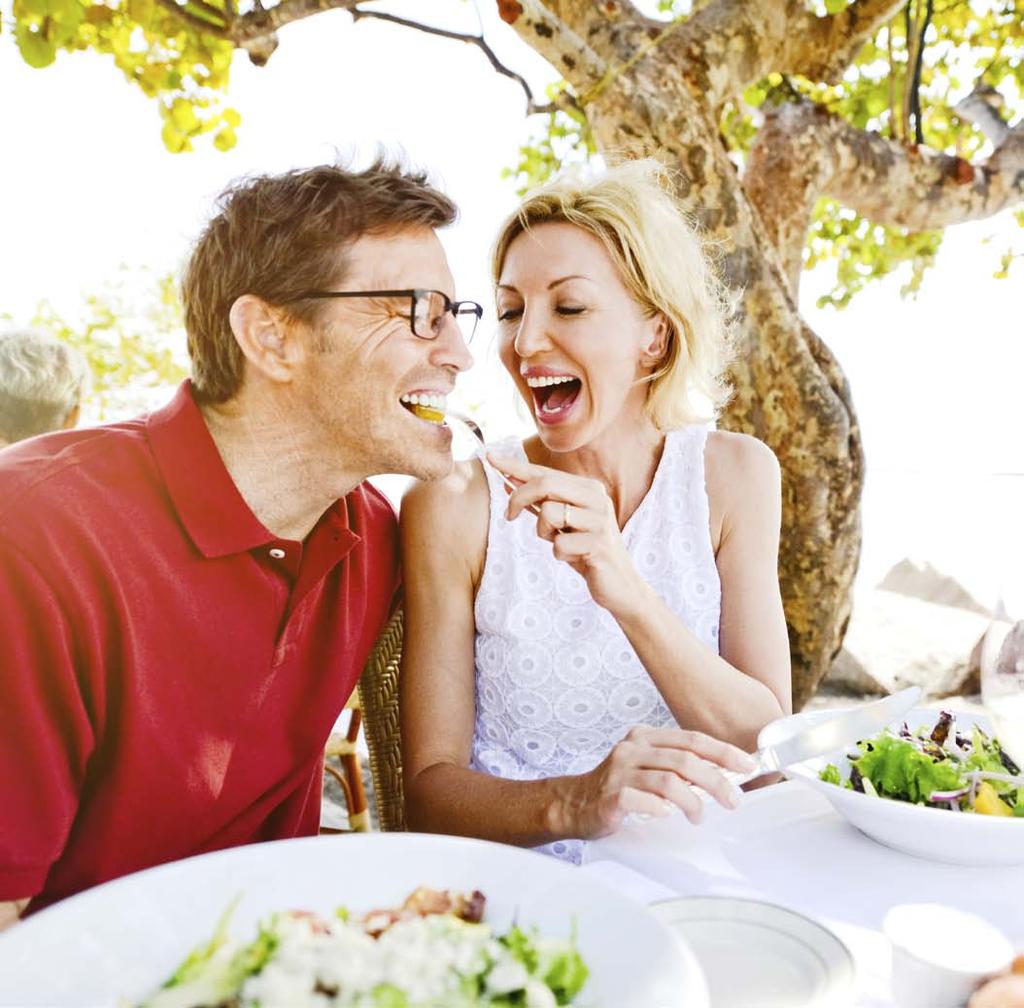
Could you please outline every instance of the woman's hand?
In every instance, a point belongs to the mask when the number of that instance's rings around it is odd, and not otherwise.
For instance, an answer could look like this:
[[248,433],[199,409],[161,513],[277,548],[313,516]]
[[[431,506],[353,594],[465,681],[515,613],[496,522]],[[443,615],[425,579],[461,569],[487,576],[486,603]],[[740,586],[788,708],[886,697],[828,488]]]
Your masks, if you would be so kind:
[[524,510],[534,504],[538,510],[537,535],[552,543],[555,558],[567,563],[584,578],[595,602],[615,615],[623,607],[636,605],[648,587],[636,570],[623,541],[612,502],[603,484],[599,481],[516,459],[488,455],[488,462],[518,485],[510,494],[507,512],[507,520],[513,520]]
[[734,808],[739,800],[739,789],[722,773],[722,769],[746,774],[754,769],[754,760],[736,747],[702,733],[675,728],[655,728],[639,725],[631,729],[593,771],[567,780],[572,782],[564,802],[562,821],[553,825],[563,835],[591,839],[613,832],[630,812],[662,816],[678,808],[694,823],[700,822],[704,803],[691,785],[698,786],[727,808]]

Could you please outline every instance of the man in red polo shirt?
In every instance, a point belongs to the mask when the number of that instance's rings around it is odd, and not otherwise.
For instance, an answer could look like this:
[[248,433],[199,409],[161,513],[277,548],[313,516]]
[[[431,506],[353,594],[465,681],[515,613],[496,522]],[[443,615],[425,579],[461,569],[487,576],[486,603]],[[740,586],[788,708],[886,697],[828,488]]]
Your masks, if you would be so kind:
[[472,302],[453,303],[454,284],[435,230],[452,222],[456,208],[419,175],[379,162],[362,173],[329,166],[244,181],[226,192],[191,257],[182,285],[192,375],[166,407],[136,420],[31,439],[0,452],[0,916],[6,921],[105,880],[159,863],[228,846],[316,833],[319,820],[323,746],[394,603],[399,577],[395,515],[365,478],[385,471],[439,479],[451,470],[450,431],[435,422],[458,373],[472,363],[465,345],[481,309]]

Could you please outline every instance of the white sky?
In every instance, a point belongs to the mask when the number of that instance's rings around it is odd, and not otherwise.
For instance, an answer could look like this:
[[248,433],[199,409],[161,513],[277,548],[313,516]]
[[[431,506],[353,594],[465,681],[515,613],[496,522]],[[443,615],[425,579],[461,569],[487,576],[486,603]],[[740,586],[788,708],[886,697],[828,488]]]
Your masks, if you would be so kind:
[[[330,11],[286,28],[268,66],[260,70],[236,55],[229,102],[243,115],[237,148],[225,155],[206,145],[189,154],[170,156],[160,143],[160,120],[154,104],[126,82],[108,59],[88,54],[61,54],[55,66],[37,72],[22,64],[9,31],[0,36],[0,90],[4,111],[0,229],[0,310],[24,322],[42,298],[72,314],[85,293],[110,282],[124,263],[164,272],[178,267],[220,187],[237,175],[330,161],[338,150],[366,158],[378,143],[402,148],[458,201],[463,218],[444,238],[461,297],[472,297],[490,307],[487,249],[499,221],[516,203],[512,182],[499,177],[528,133],[522,92],[514,82],[493,73],[477,49],[368,20],[354,26],[346,13]],[[1001,590],[1014,614],[1024,618],[1024,295],[1024,268],[1002,283],[991,278],[1001,251],[1020,230],[1006,216],[949,230],[940,260],[916,302],[899,300],[899,281],[885,282],[860,296],[845,313],[818,312],[812,302],[827,281],[823,273],[805,278],[802,298],[807,317],[839,356],[853,387],[869,457],[862,581],[874,584],[889,565],[907,554],[930,560],[961,578],[986,602]],[[487,340],[494,318],[485,316],[475,351],[479,365],[461,382],[463,401],[480,405],[495,435],[517,423]],[[507,63],[529,78],[538,95],[553,75],[545,63],[490,14],[493,4],[483,3],[489,39]],[[472,3],[431,4],[449,27],[476,30]]]

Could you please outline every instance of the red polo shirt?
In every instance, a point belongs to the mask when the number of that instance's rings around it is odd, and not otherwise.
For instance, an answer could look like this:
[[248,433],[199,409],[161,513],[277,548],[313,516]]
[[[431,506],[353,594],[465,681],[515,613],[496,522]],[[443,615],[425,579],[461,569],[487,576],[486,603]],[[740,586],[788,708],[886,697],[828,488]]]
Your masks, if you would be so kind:
[[233,845],[316,833],[319,821],[323,746],[389,613],[398,584],[396,517],[386,499],[365,483],[326,511],[304,542],[275,539],[249,510],[225,468],[186,383],[168,406],[149,416],[119,424],[34,438],[0,452],[0,900],[32,896],[31,910],[114,877],[163,862]]

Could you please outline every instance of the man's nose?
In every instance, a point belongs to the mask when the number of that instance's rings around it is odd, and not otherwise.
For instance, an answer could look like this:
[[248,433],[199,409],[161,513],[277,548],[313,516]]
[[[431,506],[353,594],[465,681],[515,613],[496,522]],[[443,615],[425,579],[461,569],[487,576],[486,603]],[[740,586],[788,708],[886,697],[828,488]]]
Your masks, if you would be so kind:
[[452,368],[459,372],[467,370],[473,365],[473,360],[460,325],[450,315],[446,321],[442,332],[432,345],[433,352],[432,357],[435,364],[444,367]]

